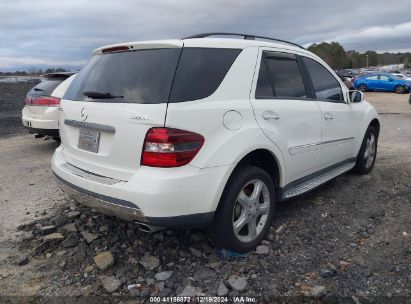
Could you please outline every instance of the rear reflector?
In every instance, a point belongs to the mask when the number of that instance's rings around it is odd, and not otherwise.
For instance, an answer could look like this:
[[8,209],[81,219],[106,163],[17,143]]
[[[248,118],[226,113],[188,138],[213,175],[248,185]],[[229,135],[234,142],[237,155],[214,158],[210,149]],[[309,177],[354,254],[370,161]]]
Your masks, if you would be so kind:
[[204,137],[198,134],[191,132],[177,129],[167,128],[150,128],[146,135],[141,161],[141,165],[156,167],[179,167],[188,164],[195,156],[201,148],[204,143]]
[[102,53],[107,53],[123,51],[129,50],[129,47],[127,46],[117,46],[119,47],[114,47],[106,48],[102,50]]
[[31,97],[26,98],[26,103],[27,105],[40,106],[59,106],[60,102],[60,98],[48,96],[40,96],[42,97],[37,97],[29,98]]

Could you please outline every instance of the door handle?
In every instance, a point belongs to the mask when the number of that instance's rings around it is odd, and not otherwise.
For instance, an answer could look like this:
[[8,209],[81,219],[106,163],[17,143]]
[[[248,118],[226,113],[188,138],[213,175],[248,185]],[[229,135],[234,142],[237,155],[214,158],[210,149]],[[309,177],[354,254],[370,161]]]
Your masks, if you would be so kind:
[[325,113],[324,114],[324,119],[326,120],[330,120],[334,119],[334,117],[331,113],[327,112]]
[[267,110],[262,113],[262,117],[266,120],[276,120],[280,119],[280,118],[279,114],[273,111]]

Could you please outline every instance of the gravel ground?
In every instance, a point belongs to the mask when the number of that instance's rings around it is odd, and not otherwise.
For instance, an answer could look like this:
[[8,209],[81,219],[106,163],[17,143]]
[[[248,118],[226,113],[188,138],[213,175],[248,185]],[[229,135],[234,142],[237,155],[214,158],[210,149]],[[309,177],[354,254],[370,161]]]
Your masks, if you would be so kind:
[[[54,302],[59,295],[58,301],[77,302],[137,302],[149,296],[227,296],[230,301],[236,296],[251,297],[257,302],[318,303],[410,303],[411,299],[411,131],[410,127],[411,109],[407,100],[409,96],[384,93],[368,93],[366,99],[373,102],[381,114],[382,125],[376,167],[369,175],[363,176],[348,173],[306,195],[280,204],[268,237],[257,250],[241,258],[225,257],[209,243],[203,230],[166,230],[150,235],[136,230],[136,225],[98,214],[71,201],[58,189],[51,172],[49,162],[57,143],[51,140],[34,139],[31,135],[12,136],[19,125],[8,125],[10,131],[0,134],[0,302],[13,301],[24,295],[27,301]],[[0,87],[0,101],[4,100],[4,92]]]
[[21,122],[21,111],[23,108],[25,103],[25,99],[27,92],[39,81],[31,81],[33,82],[19,83],[0,83],[0,137],[13,136],[21,134],[27,133]]

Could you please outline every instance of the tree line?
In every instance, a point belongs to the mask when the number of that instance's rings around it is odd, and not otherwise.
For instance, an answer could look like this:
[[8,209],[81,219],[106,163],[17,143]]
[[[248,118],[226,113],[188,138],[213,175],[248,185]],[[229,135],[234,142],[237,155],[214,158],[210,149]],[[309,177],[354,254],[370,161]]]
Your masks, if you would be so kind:
[[316,54],[334,69],[362,68],[367,66],[367,56],[368,58],[368,66],[380,66],[398,64],[404,64],[406,68],[411,68],[411,52],[403,53],[379,53],[370,50],[363,53],[360,53],[354,50],[345,51],[341,44],[337,42],[323,42],[319,44],[313,44],[307,48],[308,50]]
[[28,69],[30,70],[25,71],[5,72],[0,72],[0,76],[26,76],[31,75],[29,76],[36,75],[41,75],[50,73],[63,72],[69,72],[71,71],[61,68],[50,68],[43,70],[44,69],[32,68]]
[[[319,44],[313,44],[307,48],[308,50],[316,54],[334,69],[341,69],[360,68],[368,66],[380,66],[398,64],[404,64],[406,68],[411,68],[411,52],[403,53],[388,53],[388,52],[380,54],[371,50],[361,53],[355,50],[345,51],[341,44],[337,42],[323,42]],[[4,72],[0,72],[0,76],[14,76],[37,75],[41,75],[56,72],[68,72],[70,71],[62,68],[49,68],[45,70],[35,68],[31,68],[26,71]]]

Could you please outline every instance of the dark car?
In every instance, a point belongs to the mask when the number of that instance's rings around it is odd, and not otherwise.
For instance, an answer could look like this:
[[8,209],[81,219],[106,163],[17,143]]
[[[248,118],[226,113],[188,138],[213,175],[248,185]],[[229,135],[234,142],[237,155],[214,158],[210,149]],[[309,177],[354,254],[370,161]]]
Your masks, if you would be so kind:
[[355,89],[353,82],[351,81],[349,77],[345,77],[340,75],[337,72],[337,74],[347,87],[350,91],[351,90]]

